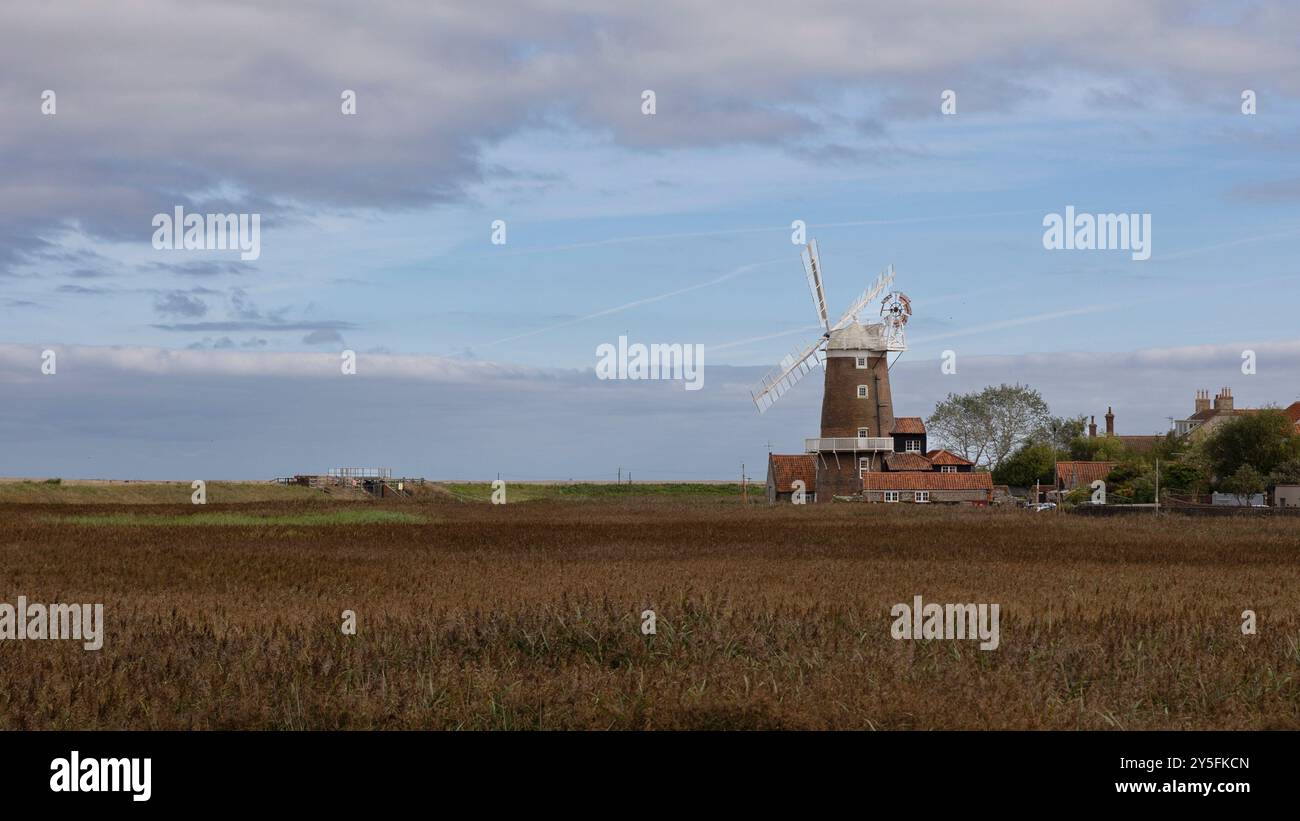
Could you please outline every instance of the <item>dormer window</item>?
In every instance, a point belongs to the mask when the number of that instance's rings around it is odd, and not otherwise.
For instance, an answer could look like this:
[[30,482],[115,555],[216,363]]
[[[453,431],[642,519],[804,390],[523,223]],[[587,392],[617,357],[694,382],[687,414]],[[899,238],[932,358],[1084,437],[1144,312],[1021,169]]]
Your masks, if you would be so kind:
[[904,444],[904,452],[915,452],[919,453],[921,450],[921,444],[920,440],[914,439],[907,439]]
[[857,397],[861,399],[868,398],[868,385],[859,385],[857,388]]

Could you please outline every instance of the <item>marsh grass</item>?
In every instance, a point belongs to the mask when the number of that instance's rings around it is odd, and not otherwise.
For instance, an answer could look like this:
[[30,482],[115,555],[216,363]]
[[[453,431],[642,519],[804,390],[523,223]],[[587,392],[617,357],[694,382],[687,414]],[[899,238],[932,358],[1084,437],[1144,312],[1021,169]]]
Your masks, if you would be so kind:
[[[72,642],[0,642],[0,729],[473,728],[475,729],[1300,729],[1300,528],[1294,520],[1090,519],[996,511],[834,504],[801,508],[723,505],[714,496],[537,502],[502,506],[441,500],[325,507],[342,515],[359,509],[420,515],[426,524],[353,521],[328,527],[190,527],[199,516],[297,523],[323,509],[314,503],[263,504],[195,513],[185,505],[135,506],[137,519],[105,518],[103,506],[0,506],[0,601],[104,602],[106,621],[104,649],[88,653]],[[1001,647],[991,653],[954,641],[895,641],[890,636],[890,606],[922,594],[927,602],[993,602],[1001,605]],[[640,612],[656,610],[658,635],[640,634]],[[1241,611],[1259,613],[1259,634],[1242,635]],[[342,610],[355,610],[357,636],[342,635]],[[53,516],[91,517],[94,526],[51,522]],[[119,524],[154,516],[152,527]]]
[[262,526],[305,526],[314,527],[348,525],[393,524],[426,524],[426,517],[402,511],[375,509],[346,509],[321,512],[309,512],[289,514],[263,514],[226,511],[170,515],[166,514],[124,513],[49,516],[46,520],[58,524],[70,524],[97,527],[200,527],[223,526],[257,527]]

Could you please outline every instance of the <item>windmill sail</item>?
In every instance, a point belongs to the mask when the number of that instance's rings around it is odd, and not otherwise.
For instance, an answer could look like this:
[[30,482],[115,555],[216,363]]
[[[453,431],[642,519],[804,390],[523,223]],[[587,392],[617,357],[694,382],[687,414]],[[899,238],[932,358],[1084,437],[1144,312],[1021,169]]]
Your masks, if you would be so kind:
[[856,319],[857,315],[878,295],[886,289],[893,281],[895,273],[891,265],[886,271],[879,276],[876,282],[859,296],[845,313],[841,317],[831,330],[838,330],[845,327]]
[[819,339],[801,350],[797,349],[782,359],[780,364],[761,380],[760,385],[751,391],[751,396],[760,413],[764,412],[808,373],[824,362],[824,352],[820,349],[825,339]]
[[808,281],[820,323],[825,331],[829,333],[830,329],[821,269],[815,238],[803,248],[802,257]]

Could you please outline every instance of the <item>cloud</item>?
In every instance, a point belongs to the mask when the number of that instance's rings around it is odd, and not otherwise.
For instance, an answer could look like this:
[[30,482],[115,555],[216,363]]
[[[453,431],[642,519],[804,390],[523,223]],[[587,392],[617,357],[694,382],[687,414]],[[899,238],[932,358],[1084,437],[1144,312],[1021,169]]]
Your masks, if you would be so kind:
[[[74,369],[99,373],[142,374],[177,376],[262,376],[278,378],[293,377],[300,378],[333,377],[339,374],[339,358],[336,353],[237,351],[213,353],[140,346],[54,346],[60,361],[60,376]],[[548,381],[582,372],[563,369],[543,369],[457,358],[415,355],[367,354],[360,357],[359,371],[378,378],[457,382],[503,379],[535,378]],[[0,382],[6,375],[24,371],[27,361],[34,355],[39,358],[40,349],[28,346],[0,345]]]
[[[451,479],[491,479],[499,469],[506,479],[611,478],[619,467],[650,479],[728,478],[744,463],[749,474],[761,478],[769,441],[776,452],[801,452],[804,437],[817,435],[821,386],[815,375],[806,378],[765,414],[756,413],[747,390],[767,368],[706,365],[704,390],[689,392],[673,381],[599,381],[590,369],[543,369],[449,357],[360,353],[355,375],[342,375],[338,353],[297,353],[231,349],[228,338],[213,337],[206,350],[57,346],[58,375],[41,375],[41,347],[0,345],[0,389],[5,397],[5,424],[0,430],[6,473],[116,478],[266,478],[354,463],[389,465],[401,473]],[[926,416],[945,395],[1005,382],[1022,382],[1040,390],[1058,415],[1100,415],[1113,406],[1120,434],[1164,432],[1169,417],[1186,418],[1196,389],[1232,386],[1238,406],[1286,405],[1300,397],[1300,339],[1261,343],[1016,356],[959,357],[956,375],[943,375],[935,360],[903,357],[890,371],[896,414]],[[1258,354],[1258,374],[1241,375],[1241,352],[1248,347]],[[378,428],[354,424],[369,415],[386,421]],[[522,418],[530,447],[517,447]]]
[[1300,202],[1300,177],[1238,184],[1229,191],[1230,197],[1242,201],[1260,204],[1287,204]]
[[[0,71],[10,92],[0,99],[6,173],[0,181],[0,272],[57,248],[62,230],[149,247],[152,215],[172,209],[263,213],[268,225],[322,212],[370,209],[397,211],[461,200],[481,182],[551,184],[485,163],[484,150],[514,134],[569,126],[618,144],[656,151],[755,144],[783,146],[825,136],[822,122],[847,90],[885,99],[865,117],[934,114],[938,90],[959,85],[962,112],[996,113],[1036,99],[1027,76],[1049,86],[1060,76],[1171,87],[1191,101],[1235,93],[1260,77],[1270,77],[1277,95],[1300,93],[1300,60],[1290,35],[1300,27],[1300,9],[1276,0],[1235,15],[1196,14],[1162,0],[1108,0],[1030,5],[1016,0],[914,4],[825,0],[800,5],[734,0],[705,4],[684,0],[614,6],[577,0],[521,6],[502,16],[471,2],[350,4],[334,0],[305,9],[264,3],[210,5],[161,0],[122,5],[84,0],[54,4],[11,3],[0,6],[0,29],[7,33]],[[237,274],[237,268],[185,264],[179,276]],[[58,93],[58,114],[41,116],[35,90]],[[658,93],[655,117],[641,115],[639,94],[648,87]],[[357,115],[340,114],[342,90],[357,91]]]
[[326,320],[312,321],[217,321],[155,324],[151,326],[161,330],[181,332],[237,332],[260,331],[283,331],[287,332],[306,331],[336,331],[356,329],[357,325],[350,322],[338,320]]
[[155,297],[154,309],[158,314],[166,316],[195,317],[205,316],[209,307],[201,300],[189,295],[182,291],[172,291]]
[[309,345],[321,345],[334,343],[343,344],[343,337],[336,329],[317,329],[306,335],[302,340],[303,343]]
[[168,263],[156,262],[141,266],[144,271],[167,273],[186,277],[207,278],[228,275],[241,275],[255,269],[250,263],[234,261],[201,260],[183,263]]

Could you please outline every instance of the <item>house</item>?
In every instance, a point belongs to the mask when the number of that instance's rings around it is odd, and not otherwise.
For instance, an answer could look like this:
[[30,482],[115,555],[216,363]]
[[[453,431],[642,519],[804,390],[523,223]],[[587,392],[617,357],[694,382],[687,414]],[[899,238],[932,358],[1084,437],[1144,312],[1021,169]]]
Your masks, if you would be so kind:
[[921,417],[897,417],[887,429],[890,437],[883,439],[893,447],[873,458],[857,453],[855,487],[845,488],[842,480],[845,464],[842,457],[822,452],[812,452],[800,455],[769,454],[767,493],[769,503],[792,501],[796,480],[803,481],[807,501],[829,501],[835,497],[856,497],[873,502],[932,502],[989,504],[994,496],[991,474],[974,472],[974,463],[945,449],[927,449],[927,433]]
[[945,449],[938,449],[927,452],[926,456],[930,461],[936,471],[946,473],[972,473],[975,463]]
[[884,457],[881,467],[884,472],[917,471],[944,473],[969,473],[973,471],[974,463],[945,449],[926,450],[927,436],[923,421],[918,417],[901,417],[896,420],[891,432],[894,444],[894,451]]
[[767,481],[767,500],[769,504],[779,502],[791,502],[797,489],[794,482],[802,481],[806,503],[816,502],[816,483],[817,467],[815,454],[782,455],[769,454]]
[[923,420],[919,417],[897,417],[890,433],[894,440],[894,451],[900,453],[910,453],[923,454],[927,451],[926,444],[927,438]]
[[1059,461],[1056,465],[1056,490],[1068,492],[1080,487],[1086,488],[1090,487],[1093,481],[1100,480],[1104,481],[1111,471],[1118,463],[1113,461]]
[[921,417],[898,417],[890,431],[893,442],[893,452],[885,456],[881,467],[882,471],[923,471],[945,473],[972,473],[974,463],[945,449],[927,450],[927,433]]
[[1300,508],[1300,485],[1288,484],[1282,484],[1275,486],[1273,493],[1273,503],[1275,507],[1284,508]]
[[987,472],[955,473],[943,473],[935,471],[883,471],[866,474],[863,478],[863,496],[866,502],[901,503],[964,503],[980,505],[990,504],[993,498],[994,490],[991,474]]
[[[1261,409],[1247,408],[1237,409],[1230,388],[1225,387],[1211,400],[1209,390],[1198,390],[1194,402],[1194,413],[1186,419],[1175,421],[1175,431],[1179,436],[1190,435],[1195,439],[1203,437],[1219,425],[1232,418],[1258,413]],[[1288,413],[1300,403],[1295,403],[1283,413]],[[1300,408],[1296,408],[1296,418],[1300,420]]]
[[986,505],[992,502],[994,490],[990,473],[973,473],[973,463],[944,449],[927,450],[927,433],[920,417],[897,417],[891,430],[895,450],[884,458],[881,471],[862,471],[862,496],[865,501],[889,503],[968,503]]

